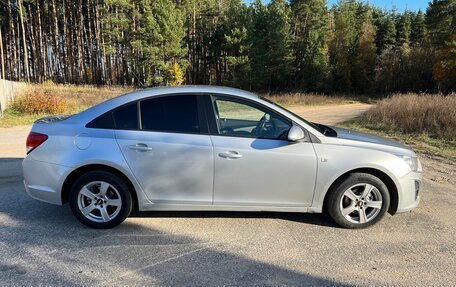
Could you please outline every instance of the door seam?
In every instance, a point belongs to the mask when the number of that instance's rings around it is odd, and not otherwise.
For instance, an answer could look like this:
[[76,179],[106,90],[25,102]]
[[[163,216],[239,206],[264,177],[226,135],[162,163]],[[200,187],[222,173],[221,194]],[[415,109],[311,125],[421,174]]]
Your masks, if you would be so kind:
[[215,172],[216,174],[215,167],[216,169],[215,162],[216,158],[215,157],[215,150],[211,135],[209,135],[210,140],[211,142],[213,158],[213,167],[212,171],[213,175],[212,180],[213,178],[212,187],[212,198],[211,203],[212,207],[214,205],[215,187]]

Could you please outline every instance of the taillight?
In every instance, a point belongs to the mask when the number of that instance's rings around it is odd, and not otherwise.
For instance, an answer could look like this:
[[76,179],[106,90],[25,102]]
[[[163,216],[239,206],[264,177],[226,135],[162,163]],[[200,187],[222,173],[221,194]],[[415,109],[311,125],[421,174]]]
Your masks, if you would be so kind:
[[44,134],[34,132],[30,132],[27,138],[26,142],[26,146],[27,154],[28,154],[33,150],[44,142],[48,139],[48,136]]

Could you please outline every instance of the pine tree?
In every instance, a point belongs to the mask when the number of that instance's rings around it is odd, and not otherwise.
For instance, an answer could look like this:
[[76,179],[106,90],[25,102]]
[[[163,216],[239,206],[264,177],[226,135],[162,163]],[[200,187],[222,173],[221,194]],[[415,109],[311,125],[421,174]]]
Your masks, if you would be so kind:
[[145,84],[149,86],[152,85],[162,85],[170,82],[169,73],[171,66],[175,63],[179,63],[180,66],[185,66],[185,61],[186,49],[182,47],[184,32],[183,20],[181,12],[171,0],[143,0],[142,5],[143,12],[140,21],[140,27],[137,39],[132,45],[136,48],[140,48],[143,52],[142,63],[145,69]]
[[382,47],[381,45],[382,50],[387,50],[394,49],[396,45],[396,29],[395,24],[391,15],[388,15],[384,24],[384,29],[382,43]]
[[254,72],[252,86],[257,89],[264,90],[274,90],[286,88],[293,68],[291,64],[292,56],[289,19],[290,12],[285,0],[273,0],[266,6],[262,5],[260,0],[257,0],[254,5],[254,18],[251,31],[252,47],[250,55],[252,68]]
[[229,0],[227,4],[227,9],[223,11],[223,14],[221,18],[221,24],[215,34],[221,34],[221,51],[224,61],[221,68],[223,75],[223,84],[243,88],[248,88],[251,72],[249,62],[249,56],[250,44],[248,35],[248,31],[250,27],[251,14],[244,2],[241,0]]
[[351,0],[349,1],[341,1],[339,5],[333,9],[334,17],[334,35],[330,44],[330,61],[332,68],[332,75],[333,89],[345,92],[352,92],[352,73],[356,55],[355,53],[358,45],[358,32],[356,14],[356,9],[358,6],[357,1]]
[[359,44],[355,64],[354,75],[353,79],[354,85],[358,91],[364,92],[372,92],[372,87],[375,67],[376,53],[376,31],[375,27],[373,23],[372,11],[368,9],[365,13],[365,17],[360,29]]
[[430,38],[434,46],[439,49],[445,46],[445,42],[451,39],[456,32],[456,12],[454,7],[456,7],[456,0],[434,0],[429,3],[426,14],[426,20],[429,31]]
[[433,0],[428,7],[426,17],[431,42],[436,49],[438,55],[433,70],[434,79],[439,83],[439,88],[444,91],[456,89],[456,15],[455,10],[456,4],[456,0]]
[[420,9],[414,16],[412,20],[411,27],[411,36],[410,34],[411,39],[410,39],[412,46],[421,43],[425,38],[427,34],[425,19],[424,15]]
[[314,91],[321,90],[325,85],[328,74],[328,49],[325,37],[328,28],[327,17],[327,11],[325,1],[319,0],[312,0],[308,1],[298,0],[293,0],[291,5],[293,16],[293,40],[294,44],[293,54],[294,52],[295,85],[297,88]]
[[397,24],[397,34],[396,47],[400,50],[403,55],[408,55],[410,51],[410,45],[411,23],[411,16],[409,11],[405,11],[403,14],[398,17]]

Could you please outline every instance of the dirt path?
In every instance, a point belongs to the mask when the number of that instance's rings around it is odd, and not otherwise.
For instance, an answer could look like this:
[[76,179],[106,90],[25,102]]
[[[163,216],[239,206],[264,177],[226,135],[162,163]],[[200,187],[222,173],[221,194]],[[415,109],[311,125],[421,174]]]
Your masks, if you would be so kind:
[[25,157],[25,143],[27,135],[30,130],[31,126],[27,125],[28,126],[20,126],[9,128],[0,128],[0,158],[10,158]]
[[360,115],[369,109],[373,105],[361,103],[356,103],[354,104],[333,105],[319,106],[305,106],[301,105],[288,107],[291,111],[308,120],[319,123],[331,125],[351,119]]
[[[338,122],[344,121],[357,116],[364,112],[372,106],[368,104],[357,103],[355,104],[336,105],[324,106],[294,106],[290,107],[290,110],[308,120],[325,124],[334,124]],[[0,128],[0,158],[3,157],[16,158],[25,156],[25,142],[27,134],[30,130],[30,126],[21,126],[9,128]]]

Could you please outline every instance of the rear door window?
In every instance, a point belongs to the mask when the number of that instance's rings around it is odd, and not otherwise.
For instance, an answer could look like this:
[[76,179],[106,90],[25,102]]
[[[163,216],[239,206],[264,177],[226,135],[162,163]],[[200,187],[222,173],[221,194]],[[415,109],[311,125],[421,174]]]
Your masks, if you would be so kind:
[[116,129],[121,129],[134,130],[139,128],[138,121],[138,115],[137,102],[134,102],[120,107],[114,110],[113,111],[113,116],[114,122]]
[[198,113],[197,95],[172,95],[144,100],[140,102],[141,118],[141,122],[142,130],[165,132],[188,133],[200,133],[200,127]]

